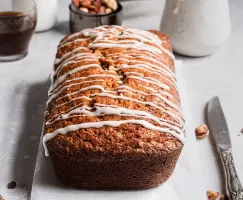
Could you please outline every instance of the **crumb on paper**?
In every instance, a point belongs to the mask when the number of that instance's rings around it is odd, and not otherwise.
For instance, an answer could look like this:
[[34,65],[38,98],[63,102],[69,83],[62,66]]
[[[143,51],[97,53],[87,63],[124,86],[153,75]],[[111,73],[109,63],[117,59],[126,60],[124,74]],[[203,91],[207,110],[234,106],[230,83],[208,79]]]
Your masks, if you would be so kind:
[[212,190],[208,190],[207,192],[207,196],[208,200],[217,200],[219,197],[220,193]]
[[243,135],[243,129],[242,127],[241,132]]
[[201,125],[195,129],[196,138],[198,139],[202,139],[209,135],[209,130],[207,126],[208,125],[203,124]]
[[13,182],[8,183],[7,187],[8,189],[12,189],[16,188],[17,184],[15,181],[11,181]]
[[28,138],[31,140],[35,140],[39,138],[35,135],[33,135]]

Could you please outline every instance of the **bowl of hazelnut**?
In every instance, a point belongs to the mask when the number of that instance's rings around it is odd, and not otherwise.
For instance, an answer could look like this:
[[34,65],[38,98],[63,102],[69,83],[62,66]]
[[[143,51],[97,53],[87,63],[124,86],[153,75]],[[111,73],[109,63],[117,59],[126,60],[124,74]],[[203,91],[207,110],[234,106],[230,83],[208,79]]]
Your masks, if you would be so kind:
[[93,28],[98,26],[107,25],[121,25],[122,23],[122,5],[116,0],[72,0],[72,2],[69,7],[70,13],[70,30],[72,33],[81,31],[82,30],[86,28]]

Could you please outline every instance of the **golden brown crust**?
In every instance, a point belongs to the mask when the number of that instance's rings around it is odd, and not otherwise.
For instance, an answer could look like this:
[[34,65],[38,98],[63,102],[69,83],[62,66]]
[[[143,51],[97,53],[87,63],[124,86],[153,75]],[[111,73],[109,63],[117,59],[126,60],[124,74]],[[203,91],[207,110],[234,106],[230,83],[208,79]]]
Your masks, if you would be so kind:
[[[47,146],[52,160],[57,173],[62,180],[67,183],[75,186],[95,188],[146,188],[154,186],[168,179],[173,170],[183,145],[177,138],[167,133],[163,133],[145,128],[138,124],[124,124],[117,127],[105,126],[98,128],[88,128],[70,132],[65,135],[60,134],[47,142]],[[115,92],[116,95],[130,97],[137,100],[145,102],[159,102],[161,106],[169,106],[164,102],[152,95],[146,96],[139,93],[132,95],[126,92],[116,92],[121,79],[124,85],[130,86],[143,92],[150,92],[145,88],[137,87],[141,85],[159,90],[158,86],[127,77],[124,73],[129,72],[142,73],[144,77],[151,77],[171,87],[169,92],[173,97],[173,104],[180,106],[180,101],[177,89],[172,83],[172,78],[165,78],[149,71],[145,71],[142,69],[127,69],[113,70],[124,64],[128,64],[141,61],[146,61],[146,59],[139,57],[142,51],[133,51],[133,49],[119,48],[95,48],[91,49],[81,49],[66,58],[65,60],[78,53],[92,53],[96,59],[86,60],[81,60],[75,63],[71,63],[66,66],[54,77],[54,81],[71,70],[83,65],[92,64],[96,64],[102,67],[95,67],[81,70],[68,76],[66,80],[70,80],[73,86],[69,86],[64,90],[48,104],[45,122],[51,121],[51,125],[45,125],[45,132],[47,134],[65,126],[89,122],[108,121],[117,121],[131,119],[139,119],[136,117],[115,115],[95,116],[75,116],[65,119],[53,120],[57,114],[64,113],[75,106],[82,105],[92,106],[96,103],[113,105],[131,109],[135,109],[151,113],[157,117],[176,122],[172,117],[158,109],[148,105],[132,101],[100,96],[95,96],[90,100],[77,98],[81,96],[85,96],[89,97],[93,94],[101,92],[99,89],[94,89],[78,92],[82,88],[95,84],[100,85],[106,89]],[[86,38],[81,34],[68,40],[68,36],[62,40],[56,55],[59,59],[65,54],[79,47],[86,47],[93,42],[94,38],[84,41],[66,44],[62,47],[62,42],[70,42],[78,38]],[[107,166],[112,166],[121,171],[120,166],[128,170],[127,176],[136,173],[133,178],[124,177],[126,172],[119,172],[112,170],[109,172],[118,179],[123,179],[115,183],[113,178],[102,180],[102,177],[108,175]],[[165,64],[174,72],[174,60],[164,52],[160,56],[154,55],[156,60]],[[134,181],[139,175],[139,170],[135,170],[128,164],[129,160],[134,164],[141,162],[141,169],[152,177],[146,178],[145,172],[143,181]],[[169,51],[172,52],[170,39],[164,34],[157,31],[150,31],[163,41],[162,46]],[[85,77],[96,74],[108,74],[114,77],[103,77],[101,83],[96,76],[87,79],[91,82],[82,83],[82,80],[73,80],[74,78]],[[93,181],[98,172],[94,170],[99,164],[104,173],[99,175],[101,180],[91,186],[91,180]],[[86,170],[91,167],[92,162],[94,167],[90,172],[90,178],[84,178],[83,172],[77,172],[78,168]],[[126,62],[113,54],[132,56]],[[55,70],[59,70],[62,62],[55,64]],[[63,82],[60,87],[64,88],[71,83]],[[172,113],[179,115],[175,109],[169,108]],[[151,169],[144,170],[150,165],[148,160],[151,160]],[[152,120],[146,119],[152,124],[159,125]],[[64,96],[76,92],[78,93],[70,96]],[[115,36],[111,40],[119,40]],[[150,60],[152,64],[157,65],[157,64]],[[71,167],[73,172],[68,172]],[[142,54],[148,56],[144,51]],[[79,174],[75,179],[75,174]],[[81,179],[86,179],[82,183]]]

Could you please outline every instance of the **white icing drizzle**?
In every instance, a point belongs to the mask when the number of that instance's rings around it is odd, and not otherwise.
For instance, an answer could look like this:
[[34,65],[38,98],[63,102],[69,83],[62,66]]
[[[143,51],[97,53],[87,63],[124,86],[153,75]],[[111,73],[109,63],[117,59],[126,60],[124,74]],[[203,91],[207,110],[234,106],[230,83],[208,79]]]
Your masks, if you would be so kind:
[[119,126],[123,124],[139,124],[148,129],[156,131],[165,132],[170,134],[178,138],[181,142],[185,143],[185,138],[184,136],[179,134],[172,131],[168,128],[162,128],[154,125],[144,120],[124,120],[120,121],[107,121],[93,122],[83,123],[75,125],[69,125],[64,128],[62,128],[58,129],[51,133],[45,134],[43,138],[43,145],[46,151],[45,150],[45,155],[48,156],[49,156],[49,152],[47,151],[46,142],[59,134],[63,134],[64,135],[68,133],[69,132],[76,131],[83,128],[100,128],[104,126],[108,126],[115,127]]
[[[75,81],[85,80],[91,78],[95,78],[99,77],[97,78],[103,77],[107,78],[108,77],[116,79],[118,78],[114,75],[110,74],[99,74],[95,75],[90,75],[86,77],[72,78],[74,79],[68,80],[63,81],[66,83],[70,82]],[[55,87],[54,83],[53,86],[52,84],[48,92],[49,96],[53,91],[53,89],[55,93],[56,89],[58,91],[61,87],[62,89],[63,84],[62,83],[59,87],[55,88],[54,85]],[[92,80],[94,81],[97,79]]]
[[79,47],[77,48],[72,51],[65,54],[60,58],[56,58],[54,62],[54,64],[58,64],[64,60],[66,58],[72,54],[78,51],[83,50],[88,50],[84,47]]
[[78,100],[83,99],[87,99],[88,101],[92,100],[92,99],[86,96],[79,96],[81,97],[72,98],[71,100],[67,101],[64,103],[57,106],[55,107],[58,108],[65,105],[70,103],[70,102],[80,99]]
[[53,85],[54,88],[61,83],[70,75],[77,72],[85,69],[94,68],[94,67],[99,68],[101,69],[100,65],[96,64],[86,64],[88,65],[83,65],[79,67],[75,68],[72,70],[71,70],[63,75],[57,78],[57,80],[53,83],[54,87]]
[[147,68],[146,64],[143,68],[143,65],[138,64],[136,65],[128,65],[122,64],[124,65],[120,65],[122,66],[118,68],[118,70],[121,69],[125,68],[128,69],[137,69],[141,70],[141,67],[143,71],[145,71],[149,72],[153,74],[158,74],[156,75],[162,76],[163,79],[167,80],[170,84],[175,86],[177,88],[176,82],[175,81],[171,82],[171,80],[170,80],[164,76],[160,75],[162,74],[160,73],[156,70],[150,71],[152,70],[145,69]]
[[139,80],[145,82],[156,85],[166,90],[169,90],[170,89],[169,86],[161,83],[159,83],[156,81],[152,81],[148,80],[144,77],[134,76],[128,76],[125,80],[124,82],[128,79],[130,78]]
[[[75,54],[75,55],[69,58],[62,63],[54,73],[53,76],[57,76],[56,75],[58,76],[65,66],[68,66],[69,64],[76,63],[83,61],[96,61],[95,57],[96,59],[96,57],[90,53],[78,53],[80,54]],[[78,58],[78,60],[75,60],[75,58]]]
[[[67,104],[73,105],[67,110],[54,115],[46,121],[46,126],[50,125],[58,121],[80,116],[84,117],[110,115],[119,115],[125,117],[131,117],[135,119],[115,121],[106,121],[90,122],[66,126],[62,128],[59,128],[50,133],[45,133],[43,140],[46,155],[49,155],[46,146],[46,142],[59,134],[64,134],[84,128],[100,128],[104,126],[109,126],[116,127],[127,123],[140,125],[148,129],[170,134],[177,138],[183,143],[185,142],[184,130],[185,130],[182,112],[179,106],[174,103],[176,101],[168,90],[177,90],[176,80],[174,72],[168,66],[167,61],[161,55],[165,53],[174,61],[174,55],[162,46],[163,43],[158,36],[150,32],[119,26],[103,26],[92,29],[87,29],[69,36],[59,44],[58,49],[61,49],[67,45],[71,45],[77,42],[84,42],[88,40],[92,40],[87,47],[78,47],[65,54],[60,58],[56,58],[55,63],[56,69],[53,74],[53,82],[48,92],[49,98],[47,102],[47,106],[52,102],[62,100],[61,103],[56,103],[54,108],[59,108]],[[113,47],[130,49],[128,54],[115,53],[108,55],[111,59],[127,63],[114,66],[115,71],[107,71],[99,65],[99,58],[94,54],[87,51],[88,49],[105,48],[115,48]],[[111,98],[118,102],[123,101],[129,101],[144,105],[148,111],[130,109],[114,105],[96,103],[91,107],[89,106],[95,96],[107,98]],[[71,78],[69,75],[92,68],[98,68],[101,74],[92,74],[85,77],[77,77]],[[112,90],[102,84],[103,80],[109,78],[115,83],[118,83],[118,87]],[[170,116],[170,120],[152,114],[152,107],[154,111],[159,110],[160,112]],[[72,68],[63,74],[63,70],[67,67],[74,64],[76,68]],[[135,88],[128,84],[131,80],[137,82]],[[82,95],[82,93],[92,89],[88,96]],[[80,88],[73,91],[69,90],[74,86]],[[45,111],[45,118],[52,113]],[[86,100],[76,104],[75,100]],[[151,76],[145,76],[144,72],[153,75]],[[148,101],[150,98],[158,100]],[[63,94],[68,89],[70,92]],[[124,73],[118,75],[118,71]],[[144,98],[138,99],[138,95]],[[84,66],[81,62],[85,62]],[[80,94],[82,96],[74,96]],[[112,40],[116,38],[119,40]]]

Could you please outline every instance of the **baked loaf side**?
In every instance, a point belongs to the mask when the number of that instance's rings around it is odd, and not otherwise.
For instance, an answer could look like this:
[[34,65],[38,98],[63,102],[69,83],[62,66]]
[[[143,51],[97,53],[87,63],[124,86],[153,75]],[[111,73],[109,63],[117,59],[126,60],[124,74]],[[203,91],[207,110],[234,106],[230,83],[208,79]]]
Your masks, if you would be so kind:
[[121,26],[104,26],[91,29],[87,29],[64,38],[59,44],[54,65],[53,82],[49,91],[49,97],[45,114],[45,122],[43,142],[47,156],[50,155],[55,170],[58,176],[63,182],[74,186],[88,188],[147,188],[156,186],[165,181],[171,176],[185,140],[184,131],[184,121],[180,106],[180,101],[177,88],[174,67],[174,57],[172,53],[170,40],[165,34],[155,31],[144,31]]

